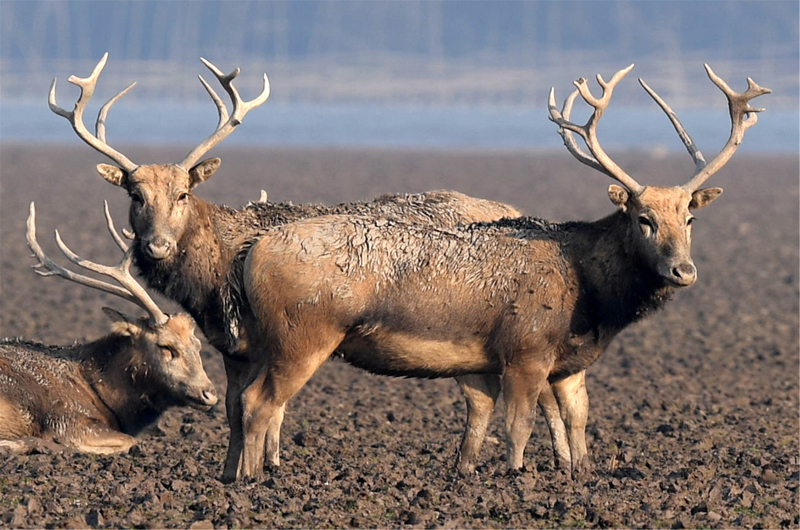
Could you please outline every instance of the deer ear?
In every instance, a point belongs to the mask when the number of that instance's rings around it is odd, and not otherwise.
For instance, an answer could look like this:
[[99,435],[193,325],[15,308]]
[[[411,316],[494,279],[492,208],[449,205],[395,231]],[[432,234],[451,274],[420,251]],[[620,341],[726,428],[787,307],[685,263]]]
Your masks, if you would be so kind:
[[629,192],[624,188],[618,185],[613,184],[608,187],[608,194],[611,201],[614,204],[618,207],[624,212],[627,208],[627,203],[629,196]]
[[703,207],[715,200],[723,192],[722,188],[715,187],[715,188],[700,189],[692,193],[692,199],[689,205],[689,209],[698,209]]
[[112,331],[124,336],[133,336],[137,334],[141,331],[141,327],[135,318],[115,310],[108,307],[103,307],[102,309],[112,323]]
[[117,186],[124,186],[124,181],[126,180],[127,174],[124,170],[116,166],[107,164],[98,164],[96,168],[99,174],[107,181]]
[[193,188],[197,185],[206,180],[217,171],[221,164],[221,158],[210,158],[199,163],[189,170],[190,180],[190,188]]

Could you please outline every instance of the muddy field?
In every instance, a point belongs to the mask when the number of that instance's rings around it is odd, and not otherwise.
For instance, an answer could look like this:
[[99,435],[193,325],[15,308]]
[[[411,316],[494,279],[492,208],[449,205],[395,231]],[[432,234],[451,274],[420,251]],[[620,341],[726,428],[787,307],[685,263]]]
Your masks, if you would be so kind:
[[[709,183],[726,188],[723,197],[696,215],[693,255],[700,273],[697,284],[678,294],[665,310],[623,332],[587,374],[591,408],[587,439],[597,472],[576,482],[553,468],[546,426],[540,420],[526,451],[528,471],[510,476],[505,473],[502,421],[497,413],[476,475],[464,478],[450,471],[466,413],[457,385],[451,380],[404,380],[374,376],[335,361],[327,363],[289,404],[282,434],[282,468],[257,479],[226,486],[219,481],[228,434],[222,403],[207,414],[191,410],[171,410],[128,454],[98,457],[45,448],[33,455],[0,456],[0,527],[343,527],[506,528],[510,527],[797,528],[799,522],[798,346],[798,157],[779,158],[737,157]],[[598,218],[612,210],[605,191],[610,180],[580,165],[567,154],[372,151],[220,150],[222,170],[196,190],[205,199],[236,206],[257,198],[263,187],[272,200],[333,203],[368,198],[384,192],[410,192],[446,188],[513,204],[529,213],[557,220]],[[50,235],[56,226],[74,251],[97,261],[115,262],[119,253],[103,229],[102,199],[108,199],[119,224],[124,224],[128,198],[95,174],[94,164],[106,161],[75,140],[74,149],[2,145],[1,193],[0,336],[19,336],[54,343],[98,337],[109,329],[100,307],[106,304],[128,311],[136,310],[106,296],[56,279],[41,279],[32,274],[23,235],[28,203],[36,200],[40,242],[53,257],[58,253]],[[616,160],[645,184],[680,184],[693,170],[688,155],[655,160],[642,155],[619,155]],[[156,150],[132,147],[123,151],[137,162],[168,162],[181,158],[184,149]],[[206,368],[221,392],[226,384],[219,354],[205,347]]]

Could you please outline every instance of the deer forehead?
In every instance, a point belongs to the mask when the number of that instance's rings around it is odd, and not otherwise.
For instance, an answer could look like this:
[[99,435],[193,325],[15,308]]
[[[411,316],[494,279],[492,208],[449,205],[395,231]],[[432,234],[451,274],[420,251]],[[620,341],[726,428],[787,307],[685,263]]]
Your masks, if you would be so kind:
[[639,211],[643,211],[648,210],[658,214],[661,219],[665,221],[679,217],[688,212],[689,207],[692,197],[690,193],[679,187],[670,187],[646,186],[636,198]]
[[179,166],[171,165],[147,165],[141,166],[134,171],[130,178],[131,182],[134,186],[158,193],[173,192],[178,190],[183,191],[189,188],[190,178],[188,172]]
[[186,345],[190,345],[199,347],[200,343],[195,334],[195,323],[191,317],[182,313],[170,317],[168,321],[160,330],[160,338],[163,340],[171,340],[171,342]]

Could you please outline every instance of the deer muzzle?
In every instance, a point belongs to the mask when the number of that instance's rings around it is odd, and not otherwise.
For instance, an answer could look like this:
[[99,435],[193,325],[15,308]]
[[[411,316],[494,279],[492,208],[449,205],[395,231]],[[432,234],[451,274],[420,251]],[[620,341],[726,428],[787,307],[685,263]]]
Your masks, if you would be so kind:
[[155,260],[161,260],[165,259],[171,255],[174,245],[171,241],[161,236],[156,236],[148,241],[144,242],[143,248],[146,254],[151,258]]
[[197,393],[192,392],[186,396],[188,404],[193,407],[202,410],[208,410],[218,402],[218,397],[213,385],[204,389],[199,389]]
[[667,274],[665,275],[666,279],[675,285],[680,287],[692,285],[697,280],[697,271],[695,265],[690,261],[671,265]]

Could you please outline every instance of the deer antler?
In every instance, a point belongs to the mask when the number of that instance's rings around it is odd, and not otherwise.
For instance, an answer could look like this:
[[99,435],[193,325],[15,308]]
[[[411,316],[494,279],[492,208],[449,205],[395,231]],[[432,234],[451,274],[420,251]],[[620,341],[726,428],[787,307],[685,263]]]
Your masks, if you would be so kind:
[[50,88],[48,104],[50,109],[55,113],[67,119],[72,124],[73,128],[80,138],[93,148],[111,159],[129,174],[139,167],[122,154],[110,147],[105,140],[105,118],[109,109],[116,101],[127,93],[135,84],[134,82],[108,101],[99,112],[96,124],[96,135],[92,135],[83,122],[83,113],[87,104],[94,92],[99,77],[108,59],[107,51],[97,64],[89,78],[79,78],[73,75],[67,80],[81,89],[81,93],[75,104],[74,111],[67,111],[56,104],[56,89],[57,81],[55,77]]
[[120,236],[116,230],[114,222],[109,210],[107,201],[104,199],[104,212],[107,224],[107,227],[111,235],[115,242],[118,246],[123,252],[123,253],[128,251],[129,247]]
[[639,78],[639,82],[646,92],[651,96],[667,115],[696,165],[696,172],[701,171],[707,164],[701,152],[684,128],[674,112],[664,100],[652,89],[647,85],[643,79]]
[[771,92],[771,90],[760,86],[749,77],[747,78],[748,88],[744,93],[738,93],[731,89],[723,79],[716,75],[708,64],[704,64],[709,79],[724,93],[728,100],[729,110],[731,121],[731,132],[728,140],[718,155],[706,165],[697,168],[695,175],[681,187],[691,193],[695,191],[712,175],[724,166],[731,158],[741,143],[746,130],[757,123],[757,113],[766,110],[762,108],[751,108],[748,102],[754,98]]
[[[551,88],[548,104],[549,119],[559,126],[559,131],[569,152],[581,162],[611,177],[636,194],[640,193],[644,188],[618,166],[605,152],[600,145],[596,132],[597,124],[607,108],[616,85],[635,66],[631,65],[619,71],[606,83],[599,73],[596,78],[603,90],[601,98],[596,98],[592,95],[585,78],[581,78],[574,82],[576,89],[565,101],[561,111],[556,106],[554,88]],[[593,107],[594,111],[585,125],[578,125],[568,120],[576,94],[580,94],[586,103]],[[571,134],[573,132],[579,134],[584,140],[591,153],[591,156],[580,149]]]
[[120,248],[126,248],[125,253],[120,263],[114,267],[101,265],[81,258],[69,249],[62,241],[58,230],[55,231],[56,242],[64,255],[72,262],[88,270],[110,277],[119,283],[121,287],[70,271],[53,262],[42,250],[36,238],[35,215],[35,204],[31,202],[27,222],[26,240],[29,247],[39,263],[33,266],[36,273],[42,276],[51,276],[56,275],[68,280],[121,297],[145,309],[149,313],[152,326],[160,326],[166,323],[168,319],[167,315],[162,312],[145,290],[133,277],[130,272],[130,268],[132,261],[132,249],[127,247],[119,238],[108,213],[106,218],[108,228]]
[[233,80],[239,75],[240,71],[238,67],[229,74],[225,74],[205,58],[200,59],[217,78],[220,83],[231,98],[233,105],[233,110],[229,118],[226,107],[220,98],[205,80],[199,76],[201,82],[208,92],[217,107],[219,115],[219,120],[217,128],[213,134],[190,152],[178,166],[188,169],[195,165],[203,155],[225,138],[241,123],[245,115],[252,109],[264,103],[270,95],[270,87],[267,75],[263,74],[263,88],[261,94],[251,101],[244,102],[233,84]]

